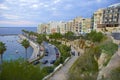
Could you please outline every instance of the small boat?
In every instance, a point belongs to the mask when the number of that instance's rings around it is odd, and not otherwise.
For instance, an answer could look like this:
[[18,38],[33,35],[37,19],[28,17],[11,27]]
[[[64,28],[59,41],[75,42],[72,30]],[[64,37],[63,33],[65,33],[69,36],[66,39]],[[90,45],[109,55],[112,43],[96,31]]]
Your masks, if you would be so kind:
[[18,50],[16,50],[16,53],[18,53]]

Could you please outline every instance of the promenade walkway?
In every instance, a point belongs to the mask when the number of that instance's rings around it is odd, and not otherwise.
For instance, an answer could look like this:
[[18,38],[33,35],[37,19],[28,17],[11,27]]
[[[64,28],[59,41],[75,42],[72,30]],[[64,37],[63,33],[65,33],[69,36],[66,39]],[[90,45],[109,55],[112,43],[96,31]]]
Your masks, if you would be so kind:
[[67,80],[68,74],[69,69],[70,69],[73,64],[78,58],[79,56],[78,57],[78,53],[72,46],[71,49],[73,51],[75,51],[75,56],[72,56],[70,60],[58,71],[48,80]]
[[[32,55],[28,60],[30,63],[38,59],[40,59],[38,58],[43,55],[43,52],[40,52],[40,48],[39,45],[30,40],[26,37],[22,35],[19,35],[19,36],[21,40],[26,39],[30,42],[31,47],[33,48],[33,52]],[[40,56],[38,56],[36,55],[40,55]]]

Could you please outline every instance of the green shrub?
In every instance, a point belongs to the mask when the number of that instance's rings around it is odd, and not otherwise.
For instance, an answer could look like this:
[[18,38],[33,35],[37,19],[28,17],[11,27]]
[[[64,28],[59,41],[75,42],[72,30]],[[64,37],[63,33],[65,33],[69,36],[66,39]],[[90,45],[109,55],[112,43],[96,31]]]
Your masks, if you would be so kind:
[[53,72],[54,68],[55,67],[48,67],[50,66],[46,67],[43,67],[41,70],[40,66],[35,66],[31,64],[29,64],[26,62],[23,61],[25,60],[19,59],[14,61],[5,62],[2,64],[0,66],[2,70],[0,73],[0,80],[41,80],[47,75],[52,72]]
[[100,48],[100,49],[104,51],[104,53],[106,53],[112,55],[118,50],[118,45],[110,41],[108,42],[107,42],[101,45]]
[[104,38],[105,36],[100,32],[92,31],[86,35],[86,39],[88,39],[94,42],[101,42]]
[[105,78],[103,77],[104,78],[100,80],[119,80],[120,78],[120,66],[112,70],[110,74],[106,77]]
[[2,67],[2,71],[0,73],[0,80],[42,80],[43,76],[44,78],[43,73],[41,73],[41,71],[40,67],[31,65],[32,64],[27,65],[29,64],[27,63],[22,60],[18,60],[14,61],[5,62],[1,65]]
[[47,73],[45,75],[50,73],[54,71],[54,67],[50,66],[46,67],[45,67],[40,71],[43,73]]

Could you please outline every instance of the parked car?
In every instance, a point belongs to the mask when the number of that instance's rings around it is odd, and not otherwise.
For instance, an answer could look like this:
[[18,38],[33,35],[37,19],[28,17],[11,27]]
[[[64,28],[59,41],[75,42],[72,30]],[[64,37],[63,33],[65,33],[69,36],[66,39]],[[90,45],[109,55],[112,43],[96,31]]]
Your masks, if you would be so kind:
[[56,58],[59,58],[59,55],[56,55]]
[[46,49],[45,52],[48,53],[49,53],[48,49]]
[[55,62],[55,60],[51,60],[50,63],[50,64],[54,64]]
[[48,60],[43,60],[42,63],[44,64],[48,63]]
[[48,53],[45,53],[45,56],[48,56]]
[[40,61],[37,61],[33,62],[34,65],[36,65],[40,63]]
[[58,51],[57,53],[56,51],[56,55],[59,55]]

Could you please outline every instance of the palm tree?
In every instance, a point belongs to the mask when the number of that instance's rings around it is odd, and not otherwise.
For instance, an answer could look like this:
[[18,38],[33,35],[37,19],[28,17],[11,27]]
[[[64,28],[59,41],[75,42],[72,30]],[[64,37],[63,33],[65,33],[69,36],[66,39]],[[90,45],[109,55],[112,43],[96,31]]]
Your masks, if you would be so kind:
[[25,39],[21,42],[21,43],[24,48],[25,48],[26,56],[26,61],[27,59],[27,49],[30,45],[29,41]]
[[2,57],[3,59],[3,54],[6,50],[6,48],[5,43],[1,42],[0,43],[0,53],[1,59],[1,64],[3,61]]

